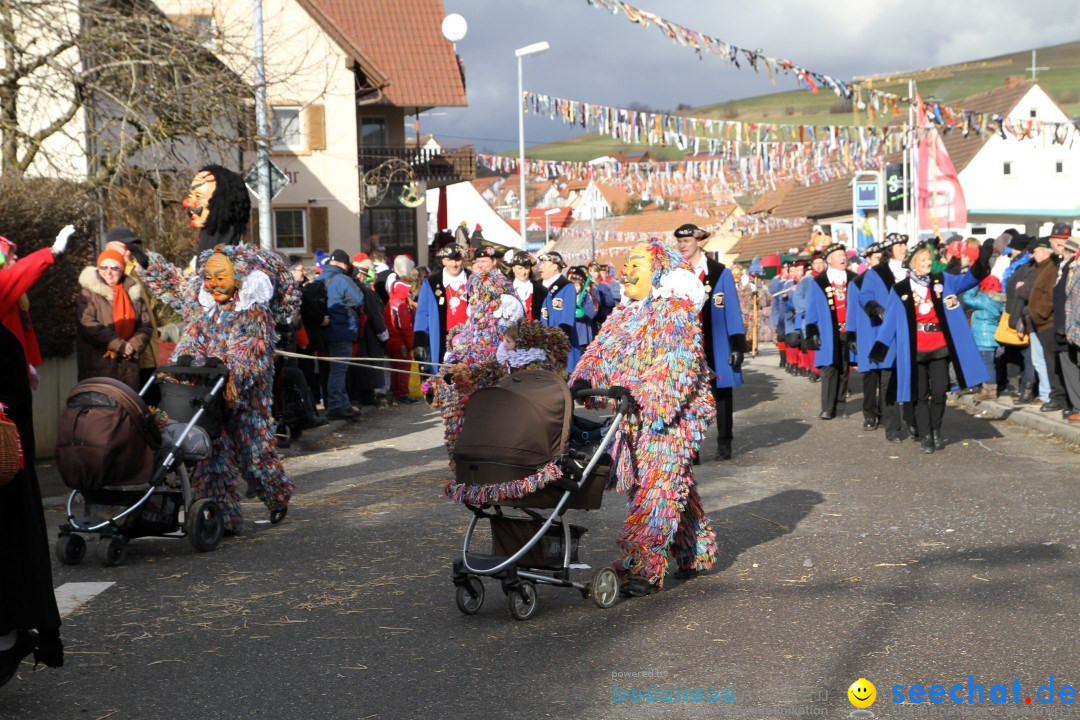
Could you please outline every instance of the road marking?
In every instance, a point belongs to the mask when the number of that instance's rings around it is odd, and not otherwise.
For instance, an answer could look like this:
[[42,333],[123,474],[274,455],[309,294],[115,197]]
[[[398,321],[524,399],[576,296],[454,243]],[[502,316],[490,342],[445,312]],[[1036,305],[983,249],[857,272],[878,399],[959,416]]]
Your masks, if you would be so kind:
[[83,605],[115,584],[115,582],[75,582],[66,583],[55,589],[55,594],[61,617],[66,617]]

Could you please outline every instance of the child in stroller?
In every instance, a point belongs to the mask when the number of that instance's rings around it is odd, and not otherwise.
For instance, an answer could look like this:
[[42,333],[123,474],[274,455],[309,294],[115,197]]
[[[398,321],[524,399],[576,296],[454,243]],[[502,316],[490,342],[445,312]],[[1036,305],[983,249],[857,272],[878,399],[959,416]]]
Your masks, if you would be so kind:
[[[531,619],[537,608],[536,583],[576,589],[602,608],[611,607],[619,595],[619,580],[610,565],[596,569],[588,583],[572,582],[570,570],[590,568],[578,561],[578,544],[587,529],[565,521],[566,510],[599,510],[608,479],[610,458],[607,453],[623,415],[629,411],[630,395],[624,388],[582,390],[577,396],[607,397],[618,401],[615,419],[604,424],[573,416],[573,394],[559,375],[542,370],[516,372],[495,386],[478,390],[469,398],[461,431],[454,448],[455,477],[447,486],[448,497],[465,505],[474,514],[466,533],[462,557],[454,561],[453,572],[457,606],[463,614],[476,614],[484,602],[483,576],[498,579],[507,598],[509,613],[517,620]],[[489,520],[493,541],[490,555],[469,550],[480,519]]]

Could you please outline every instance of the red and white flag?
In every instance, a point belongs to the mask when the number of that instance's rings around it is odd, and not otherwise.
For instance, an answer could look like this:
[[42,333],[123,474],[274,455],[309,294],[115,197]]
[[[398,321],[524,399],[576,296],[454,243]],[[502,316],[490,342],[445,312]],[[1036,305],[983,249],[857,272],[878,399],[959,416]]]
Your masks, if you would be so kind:
[[943,230],[967,230],[967,208],[962,188],[956,171],[937,128],[929,125],[921,98],[916,95],[917,135],[918,139],[917,167],[918,189],[917,205],[918,213],[918,227],[920,231],[928,231],[940,236]]

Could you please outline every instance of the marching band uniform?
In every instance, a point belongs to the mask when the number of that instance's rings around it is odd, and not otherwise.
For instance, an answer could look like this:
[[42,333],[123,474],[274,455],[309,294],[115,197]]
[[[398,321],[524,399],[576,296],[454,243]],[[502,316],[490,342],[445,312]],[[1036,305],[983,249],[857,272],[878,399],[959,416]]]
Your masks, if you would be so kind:
[[[990,380],[960,300],[962,294],[978,284],[989,272],[989,258],[993,251],[992,240],[988,240],[981,249],[979,258],[969,272],[961,274],[935,273],[919,276],[912,271],[908,278],[896,283],[891,291],[883,323],[869,358],[879,363],[885,359],[891,348],[895,349],[898,402],[913,402],[915,424],[922,441],[922,451],[928,453],[944,448],[944,442],[940,433],[945,406],[945,394],[949,383],[948,366],[951,361],[960,387],[971,387]],[[924,245],[912,251],[911,260],[923,250]]]
[[[890,292],[896,281],[895,268],[899,261],[883,261],[868,270],[856,281],[857,287],[851,296],[856,299],[858,310],[856,317],[856,357],[859,371],[862,375],[864,429],[874,430],[879,422],[884,425],[886,440],[897,442],[901,441],[901,417],[896,397],[895,351],[892,347],[882,362],[873,362],[870,358],[870,352],[878,337],[884,318]],[[893,245],[906,242],[906,237],[892,232],[875,248],[889,257]]]
[[[572,283],[561,272],[541,281],[547,293],[541,309],[541,321],[546,325],[563,329],[570,341],[570,358],[568,359],[567,372],[572,373],[578,360],[581,356],[583,347],[578,344],[574,330],[576,318],[576,292]],[[539,257],[540,262],[553,262],[561,269],[566,266],[559,253],[549,252]]]
[[[446,349],[446,338],[449,331],[466,321],[468,302],[467,291],[468,271],[463,269],[456,277],[445,270],[433,273],[421,285],[414,323],[414,347],[419,348],[428,348],[430,353],[428,360],[437,363],[442,362]],[[461,258],[461,249],[455,245],[448,245],[438,251],[437,258]]]
[[[547,295],[547,290],[541,282],[530,277],[523,279],[518,278],[516,271],[512,284],[514,295],[521,301],[525,311],[525,317],[529,320],[540,320],[544,301]],[[512,269],[520,266],[531,270],[535,263],[531,257],[526,252],[518,252],[513,257],[511,264]]]
[[[849,304],[848,288],[855,275],[851,270],[830,268],[811,280],[808,305],[804,325],[804,343],[815,352],[815,364],[821,371],[822,388],[820,419],[831,419],[844,409],[846,398],[850,357],[848,328]],[[846,247],[838,243],[834,243],[827,247],[823,255],[826,259],[835,252],[846,253]]]
[[787,359],[785,337],[785,318],[783,298],[779,293],[784,289],[785,281],[783,274],[779,273],[769,282],[768,289],[771,299],[769,323],[774,329],[777,346],[780,358],[780,367],[783,369],[787,368]]

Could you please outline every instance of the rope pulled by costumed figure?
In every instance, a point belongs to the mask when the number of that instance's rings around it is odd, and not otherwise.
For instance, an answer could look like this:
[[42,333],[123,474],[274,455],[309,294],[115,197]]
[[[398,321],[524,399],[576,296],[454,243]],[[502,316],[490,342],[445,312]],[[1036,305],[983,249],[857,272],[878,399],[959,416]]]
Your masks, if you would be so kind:
[[709,386],[710,374],[702,351],[700,310],[706,296],[704,287],[675,248],[655,239],[633,248],[620,278],[624,291],[624,302],[615,308],[579,362],[573,376],[573,384],[600,387],[623,386],[631,392],[636,408],[624,418],[612,450],[613,470],[611,486],[630,496],[625,525],[617,541],[623,555],[615,567],[626,577],[625,591],[637,596],[662,587],[668,564],[667,549],[670,544],[680,571],[690,574],[712,567],[716,554],[716,539],[703,510],[693,477],[692,462],[715,411]]

